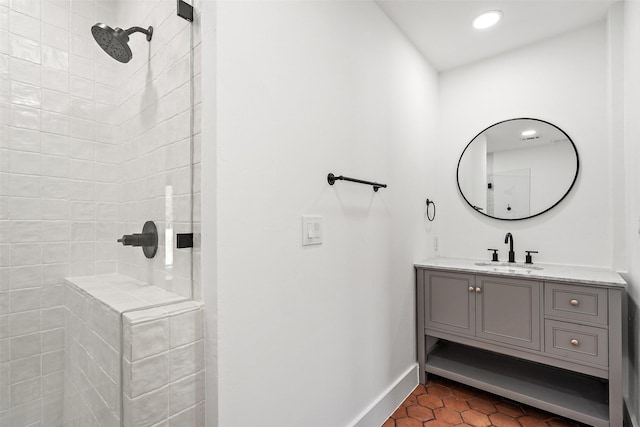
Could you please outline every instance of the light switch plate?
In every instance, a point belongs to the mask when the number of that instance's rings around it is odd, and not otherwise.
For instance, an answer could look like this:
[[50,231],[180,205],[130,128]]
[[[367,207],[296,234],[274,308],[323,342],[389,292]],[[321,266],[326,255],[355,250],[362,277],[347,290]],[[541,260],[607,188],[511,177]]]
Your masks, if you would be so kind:
[[317,215],[302,215],[302,246],[311,245],[315,245],[322,244],[323,231],[322,222],[322,217]]

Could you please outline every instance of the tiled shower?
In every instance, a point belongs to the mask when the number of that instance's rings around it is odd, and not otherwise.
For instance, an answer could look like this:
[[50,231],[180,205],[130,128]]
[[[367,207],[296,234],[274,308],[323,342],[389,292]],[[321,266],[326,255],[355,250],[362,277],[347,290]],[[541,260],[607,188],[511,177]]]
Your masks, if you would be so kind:
[[[196,388],[201,356],[201,317],[198,238],[194,248],[176,249],[175,235],[199,231],[200,40],[198,3],[193,24],[177,16],[175,0],[0,0],[0,426],[147,425],[144,418],[134,418],[133,392],[124,390],[132,384],[122,367],[127,365],[129,375],[144,375],[132,369],[133,365],[166,369],[167,382],[139,390],[136,397],[160,395],[179,379],[175,370],[192,379],[193,399],[203,398]],[[200,316],[189,323],[193,340],[163,347],[148,360],[125,358],[126,325],[170,321],[191,310]],[[101,278],[106,282],[130,279],[142,289],[172,296],[168,300],[151,298],[127,312],[95,298],[66,279],[87,276]],[[132,61],[122,65],[105,54],[92,39],[91,26],[98,22],[121,28],[154,26],[152,42],[137,34],[131,36]],[[64,402],[74,391],[69,380],[104,378],[105,374],[118,389],[97,388],[96,398],[107,404],[111,415],[96,414],[96,406],[85,412]],[[159,230],[159,249],[154,259],[146,259],[139,248],[125,247],[115,241],[124,234],[140,233],[145,221],[154,220]],[[79,317],[71,300],[80,294],[112,322]],[[117,354],[116,371],[110,372],[98,362],[95,348],[108,344]],[[184,404],[165,417],[202,422],[202,417]],[[78,319],[84,320],[87,329],[78,333]],[[187,306],[161,308],[173,301]],[[117,403],[106,402],[115,391]],[[127,288],[130,296],[142,290]],[[78,351],[86,351],[86,358],[78,358]],[[101,333],[90,325],[106,328]]]

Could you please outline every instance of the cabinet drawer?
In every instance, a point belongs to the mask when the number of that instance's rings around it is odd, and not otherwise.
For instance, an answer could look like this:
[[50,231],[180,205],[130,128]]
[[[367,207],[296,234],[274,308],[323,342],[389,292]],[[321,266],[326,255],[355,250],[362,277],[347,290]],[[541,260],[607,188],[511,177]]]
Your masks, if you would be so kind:
[[608,330],[600,328],[557,321],[547,319],[545,322],[545,352],[579,361],[588,362],[604,366],[608,366]]
[[544,291],[545,297],[545,314],[577,321],[583,321],[605,325],[608,323],[607,306],[607,293],[606,289],[585,286],[569,285],[558,283],[552,283],[546,282]]

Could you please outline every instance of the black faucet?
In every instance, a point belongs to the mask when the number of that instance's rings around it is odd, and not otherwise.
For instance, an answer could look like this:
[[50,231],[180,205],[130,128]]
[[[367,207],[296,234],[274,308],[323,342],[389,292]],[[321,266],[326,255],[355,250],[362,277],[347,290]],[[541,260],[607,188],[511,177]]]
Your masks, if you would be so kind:
[[508,232],[505,237],[505,239],[504,243],[510,243],[510,249],[508,255],[509,262],[515,262],[515,253],[513,247],[513,238],[512,233]]

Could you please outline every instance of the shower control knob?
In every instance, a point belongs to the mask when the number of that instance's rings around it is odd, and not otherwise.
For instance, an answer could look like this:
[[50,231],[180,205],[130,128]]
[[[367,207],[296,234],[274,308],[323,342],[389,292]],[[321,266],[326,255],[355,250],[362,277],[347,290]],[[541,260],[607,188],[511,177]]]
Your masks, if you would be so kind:
[[148,220],[143,227],[142,233],[136,233],[129,235],[123,235],[121,239],[116,240],[126,246],[142,247],[144,255],[148,258],[153,258],[157,252],[158,244],[158,237],[157,228],[154,222]]

